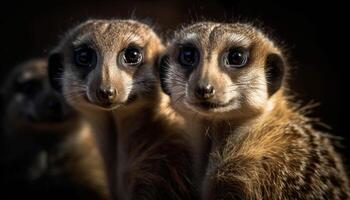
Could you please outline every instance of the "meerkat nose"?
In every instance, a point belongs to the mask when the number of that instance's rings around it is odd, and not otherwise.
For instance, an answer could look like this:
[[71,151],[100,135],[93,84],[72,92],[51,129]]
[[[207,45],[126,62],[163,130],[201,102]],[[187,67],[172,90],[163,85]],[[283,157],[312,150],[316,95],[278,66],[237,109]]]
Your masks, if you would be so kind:
[[100,100],[100,101],[105,102],[112,102],[115,98],[117,93],[115,88],[113,88],[109,86],[107,87],[102,86],[98,89],[97,94],[97,95]]
[[61,113],[62,111],[62,106],[61,102],[56,99],[49,99],[51,100],[47,101],[47,107],[51,112],[56,113]]
[[195,96],[200,99],[208,99],[213,97],[215,93],[215,87],[214,89],[213,85],[209,84],[200,84],[202,85],[198,85],[195,89]]

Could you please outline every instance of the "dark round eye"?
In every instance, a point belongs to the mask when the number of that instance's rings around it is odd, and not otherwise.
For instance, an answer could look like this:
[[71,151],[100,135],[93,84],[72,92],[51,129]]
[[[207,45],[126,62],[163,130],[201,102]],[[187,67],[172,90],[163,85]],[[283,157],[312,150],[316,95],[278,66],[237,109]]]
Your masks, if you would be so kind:
[[125,49],[123,55],[123,61],[126,65],[133,66],[137,65],[141,63],[143,59],[143,57],[142,53],[140,49],[136,47],[129,47]]
[[225,65],[229,67],[232,67],[237,68],[242,67],[247,63],[248,57],[248,52],[244,51],[245,50],[235,49],[230,49],[225,59]]
[[28,96],[33,96],[38,92],[40,91],[41,87],[41,82],[38,80],[27,80],[27,81],[19,83],[18,83],[17,87],[17,91],[24,94]]
[[178,59],[180,65],[188,67],[193,67],[197,65],[199,60],[199,54],[198,49],[192,46],[183,46],[185,47],[181,47],[179,54],[179,58]]
[[82,46],[82,47],[77,48],[74,53],[74,59],[75,65],[79,66],[80,67],[85,67],[92,68],[96,66],[97,60],[97,56],[95,50],[91,48],[86,46]]

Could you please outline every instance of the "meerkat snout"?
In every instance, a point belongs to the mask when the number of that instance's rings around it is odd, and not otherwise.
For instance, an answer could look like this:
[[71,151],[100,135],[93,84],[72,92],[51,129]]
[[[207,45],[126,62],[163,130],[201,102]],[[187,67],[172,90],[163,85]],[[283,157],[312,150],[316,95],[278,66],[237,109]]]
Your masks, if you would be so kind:
[[43,118],[50,119],[56,119],[63,118],[63,117],[65,114],[65,109],[64,109],[62,104],[55,95],[45,95],[39,103],[38,101],[38,107],[37,109],[41,116],[42,114]]
[[196,97],[201,100],[207,100],[213,97],[215,93],[215,89],[213,85],[209,83],[202,83],[197,85],[194,92]]
[[115,100],[116,94],[117,96],[117,92],[116,88],[114,88],[110,86],[101,86],[97,89],[96,93],[97,93],[96,95],[100,101],[101,102],[103,102],[107,104],[109,103],[112,104]]

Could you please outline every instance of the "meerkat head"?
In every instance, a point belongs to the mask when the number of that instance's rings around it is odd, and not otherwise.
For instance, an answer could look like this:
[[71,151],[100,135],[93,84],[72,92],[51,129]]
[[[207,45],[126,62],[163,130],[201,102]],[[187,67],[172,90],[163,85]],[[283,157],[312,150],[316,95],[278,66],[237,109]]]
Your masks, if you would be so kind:
[[54,89],[61,90],[68,102],[78,109],[88,107],[97,109],[110,110],[122,105],[134,103],[138,97],[148,95],[153,92],[153,88],[157,85],[156,81],[155,58],[163,47],[160,40],[150,27],[146,25],[133,20],[89,20],[70,31],[57,47],[52,52],[49,59],[49,76]]
[[267,106],[269,98],[276,93],[282,85],[285,69],[285,64],[281,51],[263,33],[250,25],[237,23],[235,24],[228,24],[207,22],[205,23],[198,23],[175,32],[173,39],[171,40],[168,48],[160,63],[160,72],[161,84],[165,93],[169,94],[173,103],[176,108],[184,110],[191,110],[204,116],[222,118],[247,117],[258,114]]
[[1,95],[3,106],[4,118],[6,122],[5,126],[11,126],[11,129],[21,130],[25,132],[40,131],[61,131],[69,126],[77,117],[75,113],[65,102],[62,96],[51,88],[47,75],[47,59],[33,59],[16,66],[12,72],[5,81],[5,83],[1,91]]

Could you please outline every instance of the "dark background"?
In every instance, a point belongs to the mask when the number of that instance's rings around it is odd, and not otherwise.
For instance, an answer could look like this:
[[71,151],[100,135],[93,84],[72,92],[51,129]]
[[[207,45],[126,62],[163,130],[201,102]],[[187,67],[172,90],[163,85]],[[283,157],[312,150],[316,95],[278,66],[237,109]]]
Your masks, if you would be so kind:
[[60,2],[47,1],[43,3],[17,3],[13,1],[6,5],[1,5],[0,12],[1,16],[0,47],[1,58],[0,67],[0,77],[2,81],[10,69],[15,65],[27,59],[45,55],[58,41],[60,36],[68,29],[89,18],[126,18],[133,15],[140,19],[146,19],[156,24],[160,32],[167,33],[181,24],[203,19],[222,21],[230,21],[239,18],[257,22],[262,22],[267,29],[273,30],[273,34],[287,45],[294,69],[291,78],[291,87],[299,99],[306,103],[312,100],[322,103],[311,115],[319,118],[324,122],[332,127],[332,133],[345,138],[343,152],[345,157],[349,157],[350,153],[348,128],[345,124],[346,117],[345,112],[345,95],[347,91],[345,85],[345,76],[342,76],[345,68],[345,4],[337,1],[329,1],[314,3],[306,1],[271,2],[261,1],[209,1],[205,0],[199,1],[180,0],[176,1],[141,1],[122,0],[120,1],[88,2],[84,1]]

